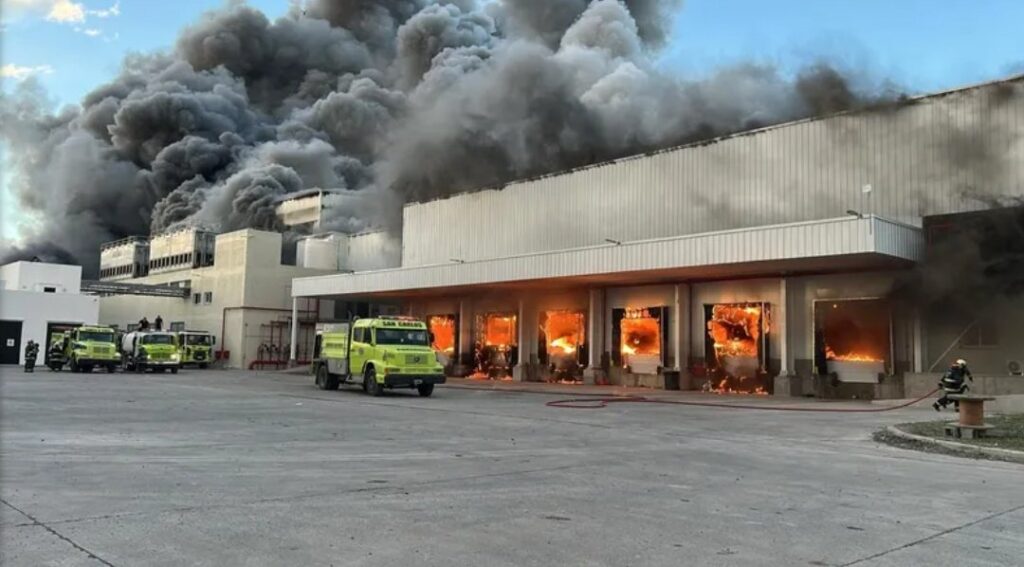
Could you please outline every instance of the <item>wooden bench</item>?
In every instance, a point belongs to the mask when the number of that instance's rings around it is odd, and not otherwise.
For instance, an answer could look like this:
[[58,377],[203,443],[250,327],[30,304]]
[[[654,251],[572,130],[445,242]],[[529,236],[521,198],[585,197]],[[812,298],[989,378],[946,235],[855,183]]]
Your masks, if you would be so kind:
[[945,425],[945,432],[947,436],[970,439],[984,437],[986,432],[993,427],[984,423],[984,402],[996,400],[995,398],[968,394],[951,394],[947,398],[959,402],[959,421]]

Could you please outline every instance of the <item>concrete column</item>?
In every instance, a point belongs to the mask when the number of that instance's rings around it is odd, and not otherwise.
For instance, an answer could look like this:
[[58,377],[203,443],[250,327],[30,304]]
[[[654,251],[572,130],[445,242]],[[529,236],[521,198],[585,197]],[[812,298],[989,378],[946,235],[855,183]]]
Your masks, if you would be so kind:
[[689,367],[690,347],[689,326],[690,314],[690,286],[686,284],[676,284],[674,288],[674,298],[670,315],[672,323],[672,328],[674,337],[673,346],[675,361],[674,369],[683,372]]
[[290,333],[290,342],[289,365],[290,367],[294,367],[297,362],[297,347],[299,320],[298,315],[298,304],[299,298],[293,297],[291,324]]
[[[469,301],[464,299],[459,301],[459,315],[458,324],[459,328],[458,361],[460,365],[464,364],[468,360],[472,360],[472,347],[473,343],[472,330],[472,316]],[[468,374],[472,368],[462,369]]]
[[922,373],[924,370],[923,347],[922,324],[922,316],[920,310],[914,312],[913,331],[913,373]]
[[604,293],[603,289],[590,289],[589,294],[589,301],[587,319],[588,365],[584,372],[584,383],[593,384],[605,381],[604,371],[601,365],[601,358],[605,350]]
[[531,350],[528,337],[526,330],[528,326],[525,300],[521,298],[518,303],[517,318],[516,322],[517,326],[518,358],[517,362],[513,370],[513,381],[525,381],[528,377],[528,372]]
[[787,376],[789,373],[789,368],[788,360],[789,356],[788,349],[789,343],[787,319],[788,298],[787,295],[787,279],[783,276],[780,280],[780,300],[772,325],[779,337],[780,376]]

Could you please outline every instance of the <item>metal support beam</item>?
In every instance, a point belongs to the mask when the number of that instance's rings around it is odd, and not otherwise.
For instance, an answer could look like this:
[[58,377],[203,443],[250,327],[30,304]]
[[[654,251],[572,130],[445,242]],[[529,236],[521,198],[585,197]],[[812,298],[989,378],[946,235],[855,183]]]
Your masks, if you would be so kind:
[[182,287],[166,285],[156,285],[88,280],[82,280],[81,285],[81,292],[85,294],[114,295],[129,295],[163,297],[187,299],[191,296],[191,289],[187,287]]
[[296,366],[297,358],[297,348],[299,321],[298,314],[298,304],[299,298],[293,297],[293,301],[291,317],[290,340],[289,367]]
[[780,376],[786,376],[789,374],[788,353],[788,346],[787,301],[787,278],[783,277],[780,280],[780,297],[779,306],[777,312],[771,325],[774,331],[778,329],[777,333],[779,337]]

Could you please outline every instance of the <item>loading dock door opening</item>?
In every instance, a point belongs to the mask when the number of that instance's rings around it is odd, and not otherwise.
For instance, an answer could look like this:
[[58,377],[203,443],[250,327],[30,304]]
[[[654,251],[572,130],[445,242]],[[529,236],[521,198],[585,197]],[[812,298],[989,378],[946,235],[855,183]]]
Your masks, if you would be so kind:
[[455,356],[458,343],[458,317],[454,314],[430,315],[427,321],[432,340],[432,347],[437,354],[439,362],[447,368],[455,362]]
[[517,316],[513,313],[489,313],[477,316],[476,321],[476,339],[474,347],[475,363],[474,377],[496,379],[505,379],[510,378],[512,369],[517,362],[518,348],[518,335]]
[[770,306],[766,303],[732,303],[705,305],[706,334],[705,339],[705,358],[707,362],[709,377],[701,389],[718,393],[736,393],[765,394],[770,391],[770,382],[767,370],[768,362],[768,334],[770,330]]
[[891,305],[885,299],[847,299],[845,300],[817,301],[814,305],[815,327],[815,358],[818,375],[831,375],[843,382],[875,383],[891,369],[892,333]]
[[551,310],[540,313],[538,349],[541,361],[548,369],[548,381],[569,382],[582,382],[582,371],[587,359],[586,330],[586,317],[582,311],[560,310]]

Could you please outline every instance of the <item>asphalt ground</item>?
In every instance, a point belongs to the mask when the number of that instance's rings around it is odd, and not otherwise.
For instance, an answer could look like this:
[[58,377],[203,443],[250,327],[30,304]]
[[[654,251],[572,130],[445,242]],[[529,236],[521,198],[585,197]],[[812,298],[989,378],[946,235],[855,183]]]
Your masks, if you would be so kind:
[[[619,403],[597,411],[548,408],[543,403],[561,396],[441,387],[429,400],[404,391],[373,399],[357,390],[320,392],[309,377],[274,373],[187,370],[177,375],[24,373],[10,366],[0,370],[0,563],[13,566],[142,565],[307,565],[440,566],[609,565],[861,565],[865,566],[1020,565],[1024,554],[1024,466],[902,450],[872,442],[871,433],[884,425],[935,418],[930,409],[909,408],[886,413],[807,413]],[[839,402],[835,408],[866,406]]]

